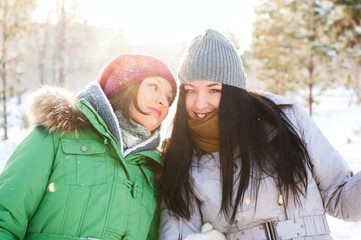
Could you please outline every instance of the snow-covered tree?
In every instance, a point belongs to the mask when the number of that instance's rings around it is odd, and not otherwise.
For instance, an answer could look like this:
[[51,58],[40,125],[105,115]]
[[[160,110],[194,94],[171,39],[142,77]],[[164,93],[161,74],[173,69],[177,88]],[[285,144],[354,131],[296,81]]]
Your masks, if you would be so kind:
[[258,75],[258,79],[265,82],[267,90],[280,94],[289,95],[299,94],[308,102],[309,114],[312,115],[312,107],[315,102],[315,96],[322,93],[322,91],[328,87],[333,80],[330,74],[331,69],[328,65],[330,61],[336,54],[334,47],[331,43],[328,21],[328,17],[330,12],[330,4],[326,4],[318,0],[306,0],[302,1],[290,0],[263,0],[260,5],[256,10],[256,20],[254,24],[254,29],[251,55],[261,63],[257,69]]
[[336,42],[340,43],[341,53],[341,65],[345,67],[346,71],[346,76],[344,82],[345,86],[353,91],[356,97],[356,101],[361,104],[361,0],[329,0],[333,5],[333,21],[330,28],[333,30],[333,36]]
[[36,0],[1,0],[0,5],[0,75],[2,83],[1,90],[1,96],[3,109],[2,114],[2,121],[1,125],[4,130],[3,140],[8,138],[7,129],[8,125],[7,116],[7,97],[9,89],[14,89],[14,85],[20,81],[20,76],[23,71],[24,65],[22,61],[22,57],[25,50],[23,46],[24,42],[23,37],[27,32],[31,24],[31,19],[33,11],[35,7]]

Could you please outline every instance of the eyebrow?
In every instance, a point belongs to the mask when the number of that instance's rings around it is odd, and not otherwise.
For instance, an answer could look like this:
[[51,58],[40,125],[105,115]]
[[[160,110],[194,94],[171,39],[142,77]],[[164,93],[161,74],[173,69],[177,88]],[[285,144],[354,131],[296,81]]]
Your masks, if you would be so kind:
[[[223,86],[219,83],[213,83],[206,85],[206,87],[221,86]],[[194,85],[187,83],[185,83],[184,86],[194,87]]]
[[215,83],[207,85],[207,87],[217,86],[221,86],[221,84],[219,83]]

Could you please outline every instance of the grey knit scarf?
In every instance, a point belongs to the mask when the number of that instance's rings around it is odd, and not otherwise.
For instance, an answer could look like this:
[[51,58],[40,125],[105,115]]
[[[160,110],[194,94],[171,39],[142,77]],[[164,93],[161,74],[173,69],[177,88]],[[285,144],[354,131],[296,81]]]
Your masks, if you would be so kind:
[[152,133],[148,129],[132,120],[133,119],[128,119],[131,121],[127,121],[124,117],[123,113],[120,111],[115,111],[115,116],[116,114],[119,124],[119,126],[122,132],[123,148],[124,151],[137,145],[146,140],[150,138]]

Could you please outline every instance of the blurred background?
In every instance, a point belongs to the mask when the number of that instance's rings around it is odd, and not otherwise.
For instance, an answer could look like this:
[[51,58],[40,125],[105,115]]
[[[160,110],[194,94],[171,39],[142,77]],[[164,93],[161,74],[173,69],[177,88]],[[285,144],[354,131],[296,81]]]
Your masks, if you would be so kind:
[[[247,88],[271,92],[296,99],[304,106],[331,142],[350,164],[353,170],[357,171],[361,169],[361,6],[361,0],[254,0],[250,1],[230,0],[126,0],[0,0],[0,7],[0,139],[0,171],[15,148],[32,128],[25,118],[24,111],[28,94],[43,85],[53,85],[62,86],[76,92],[96,79],[103,66],[116,55],[122,52],[136,52],[149,54],[162,58],[176,72],[179,61],[185,48],[196,35],[208,28],[216,29],[225,35],[235,44],[244,63],[247,74]],[[347,223],[329,218],[334,239],[358,239],[361,235],[361,223]],[[169,127],[172,117],[171,113],[167,120]]]

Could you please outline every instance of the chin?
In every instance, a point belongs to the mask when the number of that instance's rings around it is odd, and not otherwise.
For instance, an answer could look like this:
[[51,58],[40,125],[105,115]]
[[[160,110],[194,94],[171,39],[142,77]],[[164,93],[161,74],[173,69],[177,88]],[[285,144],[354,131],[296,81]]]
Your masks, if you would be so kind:
[[153,131],[159,127],[161,125],[155,124],[147,124],[147,126],[145,126],[149,131]]

